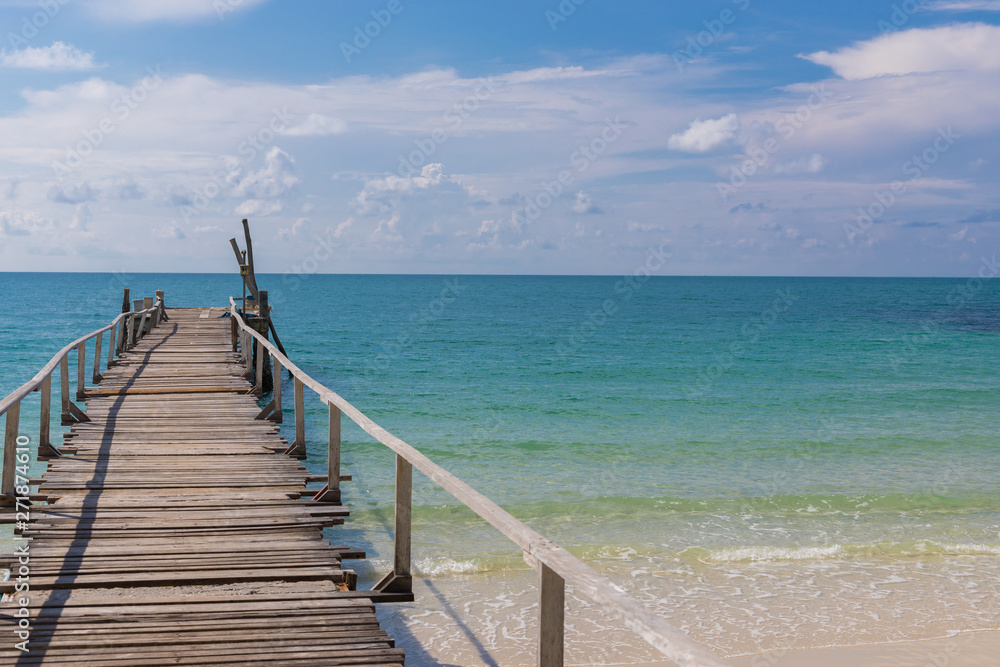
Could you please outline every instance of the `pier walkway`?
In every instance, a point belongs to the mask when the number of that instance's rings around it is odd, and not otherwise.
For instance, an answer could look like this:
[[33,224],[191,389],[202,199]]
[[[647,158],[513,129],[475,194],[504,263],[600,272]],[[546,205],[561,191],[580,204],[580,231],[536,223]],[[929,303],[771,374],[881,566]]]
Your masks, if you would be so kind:
[[7,643],[0,652],[2,664],[129,665],[237,664],[302,665],[402,665],[403,655],[376,622],[372,601],[352,595],[355,573],[342,568],[341,560],[365,556],[360,551],[323,542],[321,529],[342,522],[348,511],[338,504],[299,500],[309,482],[318,480],[299,461],[283,453],[288,446],[273,421],[254,419],[260,412],[237,354],[232,349],[229,319],[218,319],[226,310],[167,309],[168,318],[120,357],[96,387],[85,390],[86,420],[73,425],[58,458],[51,459],[37,489],[51,504],[30,506],[30,524],[19,532],[30,540],[30,650],[26,654]]
[[[165,308],[163,296],[136,300],[109,324],[66,345],[29,381],[0,401],[0,416],[6,416],[0,491],[0,523],[10,524],[28,543],[0,557],[11,578],[0,583],[0,665],[89,665],[107,667],[163,665],[402,665],[405,657],[375,619],[375,603],[413,600],[411,562],[413,470],[418,470],[512,541],[538,575],[537,665],[563,667],[567,584],[682,667],[722,667],[717,657],[560,546],[543,537],[300,369],[285,355],[270,320],[266,290],[254,291],[255,299],[230,300],[228,308]],[[370,590],[357,590],[357,576],[343,561],[366,557],[361,551],[323,540],[323,529],[343,522],[348,513],[341,496],[341,424],[345,416],[396,455],[392,569]],[[329,411],[326,475],[311,474],[298,459],[306,457],[305,391],[308,387]],[[269,370],[276,380],[291,375],[294,425],[286,441],[276,424],[284,422],[281,381],[274,381],[269,403],[261,410]],[[71,427],[58,450],[50,440],[52,384],[58,372],[62,424]],[[22,429],[21,402],[39,392],[37,431]],[[69,357],[76,360],[76,401],[86,401],[85,412],[70,397]],[[33,455],[49,464],[38,480],[28,474]]]

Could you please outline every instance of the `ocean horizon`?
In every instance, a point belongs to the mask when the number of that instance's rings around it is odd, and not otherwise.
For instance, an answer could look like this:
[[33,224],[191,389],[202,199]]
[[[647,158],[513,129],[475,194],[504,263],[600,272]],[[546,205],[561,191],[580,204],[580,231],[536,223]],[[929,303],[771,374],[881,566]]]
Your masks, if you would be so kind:
[[[277,331],[292,361],[392,432],[605,575],[699,641],[728,656],[778,649],[897,642],[996,628],[1000,598],[1000,435],[995,426],[1000,358],[1000,289],[991,279],[915,278],[301,274],[257,275],[260,288],[268,289]],[[516,547],[421,475],[415,478],[413,547],[417,600],[378,611],[389,633],[421,664],[531,664],[535,579]],[[110,321],[119,311],[124,287],[136,298],[164,289],[167,307],[224,306],[243,289],[234,274],[0,273],[0,397],[29,380],[65,343]],[[343,435],[344,503],[352,510],[346,525],[327,529],[329,539],[367,550],[369,559],[357,563],[362,586],[370,586],[388,569],[392,553],[393,454],[345,419]],[[569,591],[566,660],[593,664],[639,664],[657,659],[654,650]],[[327,412],[318,400],[306,399],[307,468],[325,472]],[[32,397],[22,410],[22,430],[36,428],[38,400]],[[294,427],[287,398],[283,433]],[[65,430],[55,422],[52,442]]]

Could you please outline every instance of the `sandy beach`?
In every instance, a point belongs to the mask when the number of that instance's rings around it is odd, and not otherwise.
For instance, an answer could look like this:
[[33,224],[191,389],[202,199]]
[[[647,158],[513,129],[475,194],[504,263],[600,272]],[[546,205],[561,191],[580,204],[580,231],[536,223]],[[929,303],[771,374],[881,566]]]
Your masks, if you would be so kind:
[[[725,661],[735,667],[843,667],[847,665],[858,667],[993,667],[1000,664],[1000,631],[963,633],[955,637],[893,644],[801,650],[779,651],[735,658]],[[651,663],[646,667],[673,667],[674,663]]]

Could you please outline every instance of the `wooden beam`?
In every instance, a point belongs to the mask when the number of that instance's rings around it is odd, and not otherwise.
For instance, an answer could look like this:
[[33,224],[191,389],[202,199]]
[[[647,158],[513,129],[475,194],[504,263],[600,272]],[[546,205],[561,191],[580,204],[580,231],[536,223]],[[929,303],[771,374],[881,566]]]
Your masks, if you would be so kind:
[[544,563],[540,563],[539,572],[539,633],[537,663],[538,667],[563,667],[564,655],[565,582],[561,577]]

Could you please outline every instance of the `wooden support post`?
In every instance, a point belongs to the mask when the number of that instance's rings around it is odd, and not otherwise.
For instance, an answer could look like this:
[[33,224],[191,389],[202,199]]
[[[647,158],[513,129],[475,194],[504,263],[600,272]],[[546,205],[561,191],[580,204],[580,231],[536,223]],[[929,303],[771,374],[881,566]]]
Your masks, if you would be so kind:
[[60,456],[58,450],[52,446],[50,438],[51,410],[51,387],[52,377],[50,373],[43,381],[40,387],[39,439],[37,456],[38,460],[46,460]]
[[161,305],[157,308],[156,316],[156,322],[155,326],[157,326],[163,321],[167,321],[164,299],[165,295],[163,290],[157,290],[155,293],[157,302]]
[[281,371],[282,367],[280,361],[277,357],[273,357],[273,375],[274,379],[273,386],[273,393],[274,411],[269,418],[276,423],[283,423],[282,403]]
[[327,485],[313,497],[315,501],[341,503],[340,481],[341,459],[341,431],[342,413],[338,406],[329,404],[329,433],[328,456],[328,470]]
[[539,622],[538,667],[563,667],[564,647],[565,582],[558,574],[543,563],[539,563]]
[[106,367],[109,369],[114,365],[114,356],[116,348],[116,337],[117,325],[111,327],[109,331],[109,339],[107,359]]
[[296,377],[294,381],[294,404],[295,426],[295,441],[286,449],[285,453],[293,457],[301,459],[305,459],[307,455],[305,440],[305,421],[304,398],[304,386],[301,380]]
[[69,383],[69,371],[68,354],[63,356],[60,363],[61,407],[61,421],[62,425],[71,425],[83,421],[90,421],[82,411],[70,400]]
[[17,451],[16,453],[19,424],[20,401],[16,401],[6,412],[6,426],[3,455],[2,472],[0,479],[0,492],[4,497],[13,499],[16,495],[15,488],[15,478]]
[[[126,334],[128,326],[127,321],[128,318],[123,318],[120,322],[120,334],[118,342],[117,352],[119,355],[127,349],[127,341]],[[130,292],[128,288],[125,288],[123,297],[122,312],[123,314],[129,312],[129,305],[130,301],[129,296]]]
[[60,365],[60,375],[61,405],[62,419],[64,426],[70,413],[69,406],[70,402],[69,387],[68,355],[61,358]]
[[76,349],[77,353],[78,367],[77,389],[76,396],[77,400],[84,400],[85,396],[85,387],[86,383],[85,376],[86,350],[86,342],[81,342]]
[[[130,339],[130,347],[134,347],[142,337],[142,316],[132,315],[132,335]],[[132,302],[132,312],[134,313],[143,310],[144,299],[134,299]]]
[[98,333],[95,344],[96,348],[95,350],[93,371],[92,380],[93,384],[98,384],[103,379],[100,373],[100,367],[102,351],[103,333]]
[[230,315],[231,334],[232,350],[234,353],[238,351],[239,333],[239,328],[237,322],[237,316]]
[[384,592],[412,592],[411,557],[412,495],[412,464],[397,453],[396,460],[395,508],[394,560],[393,570],[376,585],[374,589]]
[[263,393],[264,349],[262,344],[258,339],[253,339],[255,343],[256,353],[255,376],[254,394],[260,397]]
[[243,336],[242,351],[244,364],[246,369],[245,373],[248,378],[250,377],[251,369],[251,363],[252,356],[250,342],[252,339],[248,332],[244,331]]

